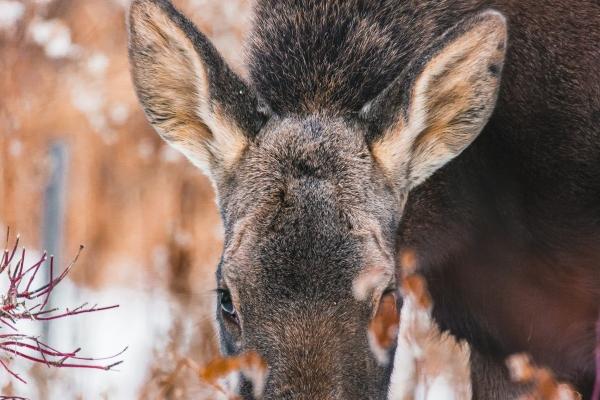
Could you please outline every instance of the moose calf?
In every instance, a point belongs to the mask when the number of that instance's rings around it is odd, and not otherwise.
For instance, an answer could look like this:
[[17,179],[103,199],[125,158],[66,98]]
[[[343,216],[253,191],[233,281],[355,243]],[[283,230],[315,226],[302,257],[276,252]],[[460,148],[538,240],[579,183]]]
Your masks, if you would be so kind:
[[[263,355],[270,369],[264,392],[264,399],[386,399],[391,366],[380,365],[368,347],[367,328],[381,301],[397,290],[396,256],[404,247],[414,250],[436,306],[432,312],[441,328],[471,343],[474,398],[507,399],[514,395],[502,364],[507,354],[524,351],[589,397],[594,375],[595,322],[598,318],[600,294],[600,3],[596,0],[257,0],[248,47],[248,82],[235,75],[204,35],[167,0],[133,0],[129,20],[132,75],[140,102],[156,132],[212,178],[225,228],[225,246],[217,274],[219,324],[223,351],[228,355],[252,349]],[[386,269],[386,277],[364,300],[353,297],[352,283],[362,271],[373,266]],[[242,397],[252,399],[251,382],[241,382]]]

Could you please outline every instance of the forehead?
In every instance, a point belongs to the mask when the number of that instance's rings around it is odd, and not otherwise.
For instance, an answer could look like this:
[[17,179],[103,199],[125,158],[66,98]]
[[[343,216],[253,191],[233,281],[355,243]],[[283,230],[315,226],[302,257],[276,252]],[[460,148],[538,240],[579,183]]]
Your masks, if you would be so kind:
[[353,173],[370,165],[364,162],[369,154],[361,129],[341,119],[335,119],[318,116],[311,116],[304,118],[274,119],[263,129],[256,141],[255,146],[251,146],[247,160],[252,168],[261,168],[282,178],[302,177],[307,179],[312,178],[333,182],[342,180],[349,173]]
[[231,280],[252,280],[254,285],[270,285],[282,289],[298,292],[318,290],[334,281],[350,290],[352,277],[365,263],[364,248],[370,240],[364,237],[370,235],[367,220],[381,214],[376,200],[381,197],[383,182],[378,179],[370,154],[360,131],[340,120],[325,120],[317,117],[277,120],[266,127],[251,145],[236,170],[223,205],[226,228],[226,246],[222,273]]
[[236,167],[229,183],[222,189],[226,224],[252,212],[256,214],[268,212],[290,203],[301,208],[303,204],[311,203],[311,209],[321,203],[326,207],[317,207],[321,212],[333,207],[347,207],[353,200],[362,201],[369,190],[369,175],[373,168],[371,156],[361,131],[340,119],[328,119],[316,116],[302,118],[272,119],[251,143]]

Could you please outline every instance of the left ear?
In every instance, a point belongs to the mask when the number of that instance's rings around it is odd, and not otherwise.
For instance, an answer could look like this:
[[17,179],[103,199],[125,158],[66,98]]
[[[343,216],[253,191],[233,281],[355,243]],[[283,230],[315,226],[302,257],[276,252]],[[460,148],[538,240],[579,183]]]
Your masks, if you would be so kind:
[[209,176],[217,187],[227,173],[234,171],[249,142],[257,134],[267,117],[265,106],[259,103],[258,94],[231,70],[208,39],[183,15],[173,6],[170,0],[132,0],[129,14],[129,55],[134,86],[149,121],[164,140],[182,153]]
[[378,97],[363,108],[363,117],[372,120],[389,120],[384,129],[371,142],[371,152],[400,190],[408,190],[421,183],[434,172],[459,154],[476,138],[487,122],[495,105],[505,53],[507,34],[505,17],[499,12],[488,10],[460,23],[445,34],[438,44],[434,46]]

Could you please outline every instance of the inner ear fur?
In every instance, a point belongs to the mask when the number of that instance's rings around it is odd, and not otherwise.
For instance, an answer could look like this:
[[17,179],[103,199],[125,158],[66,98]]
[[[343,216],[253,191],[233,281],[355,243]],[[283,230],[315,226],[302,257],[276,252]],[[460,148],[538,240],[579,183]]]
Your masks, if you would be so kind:
[[459,24],[447,32],[425,55],[421,57],[395,82],[370,104],[365,107],[364,113],[385,118],[381,115],[387,111],[392,115],[386,117],[390,121],[380,134],[373,139],[371,146],[373,155],[393,181],[403,189],[409,189],[421,183],[435,171],[462,152],[479,134],[487,122],[494,108],[500,83],[507,38],[506,19],[498,12],[489,9]]
[[133,0],[129,14],[129,52],[133,81],[140,101],[149,121],[163,138],[213,178],[233,167],[245,148],[249,139],[259,130],[265,118],[264,112],[258,112],[258,100],[256,94],[229,68],[213,46],[203,34],[167,0]]

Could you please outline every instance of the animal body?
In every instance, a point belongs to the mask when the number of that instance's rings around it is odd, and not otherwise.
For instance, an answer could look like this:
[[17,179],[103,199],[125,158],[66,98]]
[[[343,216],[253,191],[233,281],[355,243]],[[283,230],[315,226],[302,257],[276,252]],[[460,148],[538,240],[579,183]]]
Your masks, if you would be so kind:
[[[600,4],[595,0],[258,0],[248,46],[248,82],[232,72],[203,34],[166,0],[133,0],[130,13],[130,57],[135,88],[149,120],[161,136],[207,173],[214,183],[225,230],[225,246],[217,274],[219,296],[217,313],[223,350],[227,355],[255,349],[271,368],[264,388],[265,399],[386,399],[391,366],[378,363],[368,346],[367,328],[382,300],[397,291],[396,255],[407,247],[413,251],[433,297],[433,314],[441,328],[470,342],[474,399],[508,399],[518,393],[508,382],[502,360],[511,353],[525,351],[588,397],[594,377],[595,322],[598,318],[600,293]],[[358,275],[375,266],[388,272],[365,299],[357,299],[351,290]],[[252,398],[251,384],[243,381],[240,390],[243,398]]]

